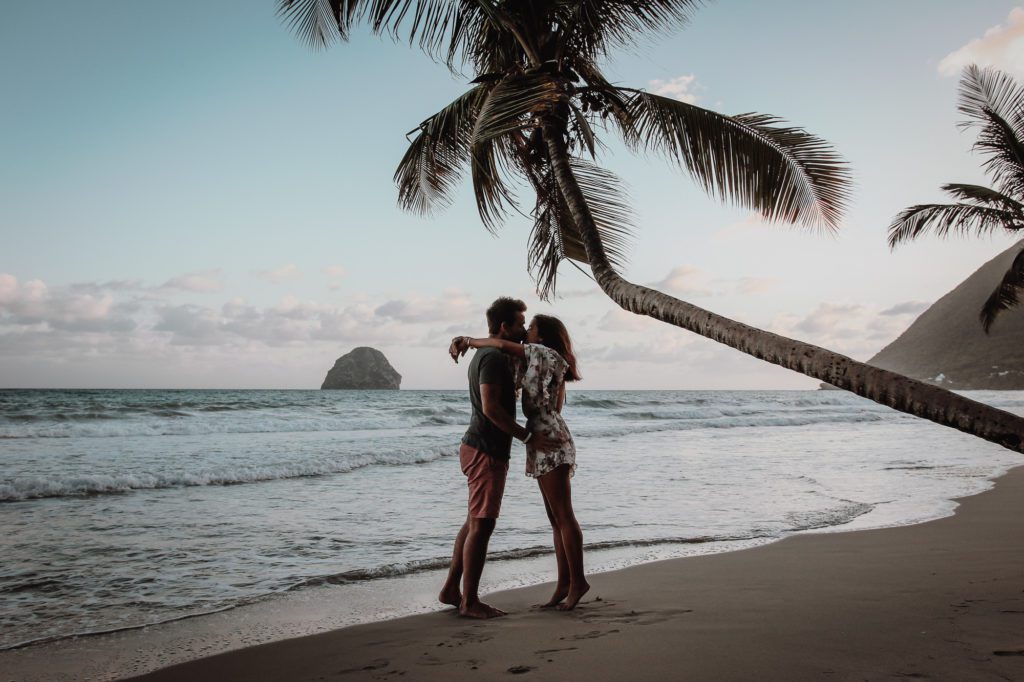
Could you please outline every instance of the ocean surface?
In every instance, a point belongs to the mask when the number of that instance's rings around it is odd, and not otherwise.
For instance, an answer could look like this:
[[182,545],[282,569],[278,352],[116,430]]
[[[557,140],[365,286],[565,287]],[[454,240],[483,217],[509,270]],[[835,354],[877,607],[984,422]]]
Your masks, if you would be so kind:
[[[0,650],[36,642],[176,620],[326,585],[378,585],[387,578],[447,567],[453,539],[465,515],[465,485],[457,459],[458,443],[470,415],[465,391],[0,390]],[[951,514],[954,498],[983,491],[992,478],[1023,462],[1023,457],[991,444],[838,391],[571,391],[564,412],[580,453],[572,490],[591,566],[614,554],[619,565],[685,554],[708,553],[768,542],[798,532],[844,530],[914,523]],[[515,444],[503,512],[491,545],[491,562],[517,562],[550,553],[551,535],[535,483],[523,475],[523,448]],[[1024,392],[970,392],[972,398],[1024,415]],[[532,569],[517,580],[538,583],[553,579],[547,570]]]

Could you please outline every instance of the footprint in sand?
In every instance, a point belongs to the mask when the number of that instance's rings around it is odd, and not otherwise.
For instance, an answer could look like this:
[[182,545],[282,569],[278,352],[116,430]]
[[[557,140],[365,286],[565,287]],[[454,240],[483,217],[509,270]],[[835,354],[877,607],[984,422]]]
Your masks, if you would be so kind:
[[387,667],[390,663],[390,661],[386,659],[376,659],[365,666],[343,669],[336,672],[336,674],[341,675],[366,672],[381,669]]
[[494,635],[487,631],[482,631],[466,630],[464,631],[457,632],[452,635],[453,639],[458,640],[457,644],[470,643],[480,643],[488,641],[494,638]]
[[416,664],[423,666],[432,666],[464,665],[471,668],[480,665],[481,661],[477,659],[471,658],[443,659],[426,652],[420,657]]
[[638,611],[598,613],[585,614],[579,619],[587,623],[626,624],[649,625],[668,621],[680,615],[693,612],[693,609],[663,609],[655,611]]
[[533,666],[518,665],[508,668],[507,672],[514,674],[521,674],[528,673],[536,668]]
[[621,632],[617,629],[607,630],[608,631],[595,630],[585,633],[570,636],[569,639],[577,640],[592,639],[599,638],[611,634]]

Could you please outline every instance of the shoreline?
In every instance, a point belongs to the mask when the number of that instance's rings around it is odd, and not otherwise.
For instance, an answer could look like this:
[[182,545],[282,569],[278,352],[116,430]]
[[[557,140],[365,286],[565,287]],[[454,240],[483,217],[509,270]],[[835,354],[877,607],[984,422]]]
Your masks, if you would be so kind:
[[[129,647],[137,631],[73,640],[77,675],[46,654],[52,646],[32,647],[0,653],[11,679],[78,679],[87,671],[91,679],[117,679],[134,668],[146,680],[248,678],[258,673],[261,679],[316,679],[347,671],[344,679],[376,679],[406,671],[416,679],[478,679],[522,666],[541,679],[572,679],[691,673],[698,677],[735,678],[754,677],[855,679],[935,673],[940,678],[976,677],[989,668],[995,677],[1024,678],[1024,546],[1013,541],[1024,536],[1024,466],[1018,466],[994,479],[990,489],[959,499],[953,515],[911,525],[798,533],[754,548],[654,561],[591,576],[592,590],[578,610],[570,614],[533,611],[528,606],[547,597],[550,583],[487,594],[489,601],[512,611],[511,616],[487,622],[464,621],[448,611],[436,611],[308,634],[299,627],[275,641],[237,639],[234,648],[192,647],[178,635],[161,640],[164,650],[138,653],[133,667],[127,655],[114,670],[102,658],[112,648]],[[231,611],[206,618],[202,625],[212,633],[233,620]],[[242,624],[257,632],[262,624],[257,615]],[[310,593],[307,616],[322,607]],[[966,621],[970,621],[978,637],[964,639]],[[702,652],[699,666],[685,653]],[[763,662],[777,656],[770,675]],[[421,589],[434,587],[430,572]]]
[[992,489],[963,499],[953,516],[914,525],[836,533],[804,533],[753,549],[650,563],[592,576],[593,589],[579,608],[571,614],[530,610],[529,605],[546,597],[547,585],[490,594],[488,600],[512,612],[505,618],[479,622],[463,620],[446,611],[351,627],[317,635],[252,647],[166,668],[132,680],[301,679],[382,679],[409,673],[412,679],[483,679],[519,672],[537,679],[619,679],[639,676],[705,679],[877,679],[900,677],[955,679],[1024,679],[1024,528],[1024,466],[1017,466],[996,480]]
[[[445,608],[436,602],[436,592],[447,571],[446,567],[342,585],[322,585],[272,594],[252,602],[150,624],[61,637],[56,639],[24,644],[0,651],[0,669],[10,673],[13,681],[74,679],[115,680],[207,656],[348,628],[439,612]],[[486,577],[490,593],[540,586],[553,569],[553,552],[509,560],[488,562]],[[643,546],[629,545],[592,552],[594,572],[610,572],[667,559],[660,545],[645,552]],[[673,558],[732,552],[777,541],[783,538],[762,538],[699,544],[674,545]]]

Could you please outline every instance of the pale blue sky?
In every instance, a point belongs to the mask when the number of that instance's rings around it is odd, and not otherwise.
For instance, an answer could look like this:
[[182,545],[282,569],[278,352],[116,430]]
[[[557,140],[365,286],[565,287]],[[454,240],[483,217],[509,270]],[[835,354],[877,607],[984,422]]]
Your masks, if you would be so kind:
[[[563,316],[579,341],[589,388],[797,388],[815,383],[672,329],[620,314],[583,276],[564,266],[564,299],[540,306],[525,271],[526,219],[511,220],[497,240],[482,229],[466,186],[455,205],[440,217],[424,219],[397,210],[392,173],[406,146],[405,133],[461,92],[466,84],[415,50],[357,29],[351,42],[317,53],[303,46],[274,15],[274,1],[211,3],[19,3],[7,8],[0,30],[0,227],[0,386],[189,386],[316,387],[335,357],[359,344],[383,349],[412,388],[461,387],[464,370],[445,365],[443,351],[451,331],[482,332],[482,311],[497,294],[510,293]],[[1012,241],[930,239],[888,252],[884,230],[895,212],[912,203],[938,200],[941,182],[983,181],[978,158],[967,153],[973,137],[955,128],[956,68],[942,65],[977,57],[1024,76],[1024,15],[1010,15],[1019,2],[912,1],[843,3],[721,0],[700,11],[690,27],[622,54],[606,67],[613,80],[641,88],[686,76],[697,104],[728,113],[756,111],[779,115],[831,141],[852,164],[858,185],[847,223],[836,237],[759,224],[743,211],[721,207],[661,159],[632,157],[615,145],[601,160],[626,180],[637,212],[638,237],[626,275],[641,283],[663,282],[699,305],[865,359],[905,328],[915,311],[935,300]]]

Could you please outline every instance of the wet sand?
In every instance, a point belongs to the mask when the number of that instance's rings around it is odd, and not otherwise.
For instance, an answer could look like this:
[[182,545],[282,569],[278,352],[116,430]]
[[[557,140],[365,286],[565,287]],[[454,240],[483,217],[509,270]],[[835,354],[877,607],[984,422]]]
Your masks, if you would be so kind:
[[592,590],[577,610],[567,613],[531,609],[550,594],[551,584],[488,595],[490,602],[511,612],[508,617],[487,621],[466,621],[447,611],[352,627],[238,650],[169,667],[132,680],[348,680],[405,678],[414,680],[489,679],[512,677],[552,680],[683,679],[746,680],[881,680],[885,679],[1024,680],[1024,466],[998,479],[993,490],[962,500],[954,516],[918,525],[857,532],[797,535],[767,546],[723,554],[668,560],[591,576]]

